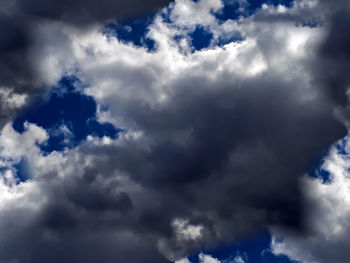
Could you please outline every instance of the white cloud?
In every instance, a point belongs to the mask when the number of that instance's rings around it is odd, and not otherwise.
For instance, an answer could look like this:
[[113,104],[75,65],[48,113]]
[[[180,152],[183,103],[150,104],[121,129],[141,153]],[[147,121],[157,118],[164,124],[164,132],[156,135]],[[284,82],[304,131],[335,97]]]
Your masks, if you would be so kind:
[[186,258],[179,260],[174,263],[192,263]]
[[180,219],[176,218],[178,219],[174,219],[173,224],[172,224],[175,229],[176,233],[178,239],[183,240],[193,240],[197,239],[201,237],[201,234],[202,226],[198,225],[193,225],[189,224],[188,220]]
[[245,263],[245,262],[242,257],[238,256],[236,256],[233,261],[232,263]]
[[200,253],[198,257],[199,257],[199,262],[202,263],[222,263],[219,260],[209,255],[208,255],[201,253]]
[[[241,256],[237,256],[233,258],[223,259],[225,260],[221,261],[214,257],[210,255],[202,253],[199,253],[198,258],[199,262],[202,263],[245,263],[245,262]],[[192,263],[187,258],[174,262],[177,263]]]
[[[304,61],[312,56],[312,48],[322,35],[322,29],[317,28],[295,27],[294,20],[287,23],[272,23],[260,21],[256,24],[252,18],[248,18],[239,22],[229,21],[221,25],[214,18],[206,22],[217,35],[230,31],[229,26],[235,32],[239,31],[246,39],[242,41],[228,44],[223,47],[216,47],[206,50],[198,51],[193,54],[181,52],[172,36],[187,33],[186,29],[176,28],[164,22],[158,15],[150,28],[149,37],[153,37],[158,47],[156,52],[149,53],[146,49],[119,42],[114,38],[108,38],[96,28],[82,34],[67,27],[63,27],[59,35],[66,34],[71,43],[71,51],[64,54],[58,50],[51,53],[59,55],[60,59],[66,63],[70,61],[70,65],[61,70],[62,65],[47,65],[51,61],[44,58],[43,76],[50,76],[55,72],[68,72],[77,73],[81,79],[91,86],[85,91],[100,103],[109,107],[110,115],[110,121],[116,125],[131,129],[132,125],[123,105],[134,102],[155,105],[165,103],[170,100],[173,93],[179,83],[195,78],[205,82],[215,83],[216,88],[232,83],[240,85],[251,78],[267,72],[275,72],[281,78],[291,81],[296,81],[301,93],[301,99],[313,98],[318,90],[309,88],[311,84],[308,70],[305,66]],[[173,12],[176,13],[175,24],[182,23],[189,27],[191,23],[186,18],[186,12],[181,12],[176,10],[188,9],[192,19],[194,10],[200,12],[199,17],[211,17],[210,9],[220,7],[220,1],[214,1],[204,9],[198,8],[197,5],[202,5],[202,0],[197,3],[190,1],[179,1],[174,4]],[[58,34],[54,30],[52,38]],[[79,68],[78,73],[74,68]]]
[[19,108],[25,104],[26,102],[26,95],[22,94],[18,94],[7,88],[1,87],[0,88],[0,100],[3,102],[1,103],[5,103],[5,106],[11,109],[14,109]]
[[11,124],[6,124],[1,133],[0,140],[0,148],[2,151],[1,157],[6,158],[19,158],[25,155],[29,156],[38,155],[40,151],[35,145],[43,143],[48,137],[46,131],[42,128],[30,123],[24,123],[24,127],[25,131],[21,134],[17,133],[13,128]]
[[189,0],[179,0],[175,2],[172,13],[171,12],[170,18],[175,21],[177,26],[190,27],[194,27],[197,25],[207,26],[212,24],[216,22],[214,16],[210,13],[220,10],[223,6],[222,0],[205,0],[196,2]]

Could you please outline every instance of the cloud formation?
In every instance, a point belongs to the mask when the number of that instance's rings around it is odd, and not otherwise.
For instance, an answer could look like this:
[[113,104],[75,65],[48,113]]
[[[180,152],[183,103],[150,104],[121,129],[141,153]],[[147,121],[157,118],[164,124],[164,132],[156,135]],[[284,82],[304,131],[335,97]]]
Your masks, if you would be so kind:
[[[145,2],[141,0],[123,1],[112,1],[108,0],[98,1],[93,0],[85,1],[49,1],[3,0],[0,6],[0,28],[1,32],[0,41],[0,128],[10,119],[15,115],[17,111],[23,104],[19,104],[16,99],[16,104],[8,105],[7,100],[13,96],[19,96],[26,99],[27,103],[31,101],[32,97],[43,91],[41,88],[46,84],[43,80],[40,74],[36,69],[36,63],[38,54],[44,43],[35,35],[36,29],[49,21],[57,21],[71,24],[81,29],[92,24],[103,23],[111,19],[140,15],[145,12],[149,12],[166,5],[170,1],[162,0],[153,0]],[[39,51],[34,48],[35,45],[40,46]]]
[[[349,136],[340,141],[331,148],[324,161],[323,168],[330,173],[330,182],[323,183],[321,178],[313,179],[304,177],[305,192],[308,208],[308,223],[310,227],[310,232],[304,236],[300,237],[284,235],[275,231],[276,236],[272,243],[272,248],[275,254],[286,254],[291,258],[303,262],[318,263],[335,262],[344,263],[348,261],[350,255],[348,248],[350,244],[349,235],[350,228],[349,219],[350,214],[349,205],[350,200],[349,195],[350,184],[349,169]],[[277,237],[283,235],[283,241]]]
[[[318,153],[346,133],[344,125],[336,118],[334,111],[341,103],[337,96],[329,94],[344,94],[346,81],[333,88],[318,77],[325,69],[319,67],[329,36],[328,28],[300,26],[300,21],[321,7],[310,1],[296,1],[291,8],[264,5],[252,16],[222,23],[213,15],[224,6],[220,0],[198,1],[180,0],[156,15],[146,35],[155,41],[155,51],[118,40],[117,36],[94,25],[82,31],[66,22],[78,23],[98,19],[105,14],[103,9],[95,11],[93,2],[86,2],[86,16],[74,17],[64,8],[51,10],[49,6],[38,10],[35,1],[19,2],[15,9],[27,14],[64,21],[47,22],[36,27],[37,44],[32,45],[37,55],[35,63],[39,76],[52,84],[66,74],[76,75],[88,87],[81,91],[94,98],[99,106],[98,117],[100,122],[108,122],[124,130],[118,139],[89,137],[76,148],[43,155],[37,146],[46,141],[49,134],[42,128],[28,122],[26,131],[20,135],[8,124],[4,127],[0,139],[2,169],[0,221],[0,260],[19,262],[95,262],[102,259],[106,262],[164,262],[179,260],[201,245],[238,236],[262,226],[279,225],[301,230],[303,226],[301,191],[298,178]],[[195,51],[189,35],[198,25],[206,28],[213,36],[208,48]],[[26,171],[32,175],[30,180],[20,183],[16,181],[16,164],[24,157],[30,165]],[[219,38],[232,39],[238,32],[243,40],[218,46]],[[214,258],[202,254],[202,262],[215,262]],[[74,12],[81,9],[78,0],[71,7]]]

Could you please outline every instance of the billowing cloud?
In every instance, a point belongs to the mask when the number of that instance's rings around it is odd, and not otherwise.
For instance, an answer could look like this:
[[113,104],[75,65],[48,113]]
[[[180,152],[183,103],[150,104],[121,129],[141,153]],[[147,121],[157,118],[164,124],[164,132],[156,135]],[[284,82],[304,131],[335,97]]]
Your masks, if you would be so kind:
[[45,44],[35,33],[39,24],[41,26],[48,21],[57,21],[72,24],[77,28],[82,29],[93,24],[106,22],[107,20],[124,17],[134,16],[142,14],[163,6],[169,2],[165,0],[153,0],[145,2],[141,0],[125,1],[109,1],[111,0],[97,1],[93,0],[89,1],[29,1],[25,1],[3,0],[0,6],[0,32],[1,30],[0,42],[0,129],[10,119],[15,115],[22,104],[8,105],[7,101],[14,96],[25,97],[26,102],[30,102],[32,97],[43,91],[39,89],[46,84],[40,74],[36,69],[36,63],[38,55],[34,47],[38,44],[40,50]]
[[[278,232],[272,243],[273,253],[280,254],[285,254],[292,258],[301,262],[313,262],[318,263],[335,262],[344,263],[348,261],[350,255],[348,248],[350,244],[349,236],[350,230],[349,218],[350,214],[349,205],[350,200],[349,191],[350,187],[349,166],[349,136],[331,148],[329,154],[325,157],[323,167],[330,174],[330,180],[326,182],[322,182],[322,178],[314,179],[308,178],[304,178],[305,193],[308,209],[308,223],[310,226],[310,232],[301,237],[284,235]],[[282,239],[278,238],[278,235],[285,237]]]
[[[9,178],[15,178],[17,161],[25,157],[31,176],[29,180],[17,184],[4,179],[2,184],[4,200],[0,215],[0,260],[27,262],[95,262],[102,259],[106,262],[163,262],[180,260],[202,245],[239,236],[260,226],[273,225],[286,226],[295,230],[303,227],[301,191],[298,178],[318,153],[346,133],[338,99],[330,94],[330,85],[323,85],[318,77],[323,59],[320,53],[329,35],[326,27],[307,27],[305,20],[314,11],[324,10],[310,1],[296,1],[291,8],[265,5],[254,15],[221,23],[214,14],[224,6],[220,0],[198,1],[180,0],[156,15],[148,28],[147,37],[154,40],[155,51],[122,41],[108,29],[94,25],[82,31],[68,23],[73,18],[68,11],[64,16],[59,9],[48,17],[67,19],[62,22],[48,22],[35,28],[35,34],[44,46],[33,45],[37,55],[35,63],[39,76],[52,84],[65,74],[77,76],[86,87],[80,90],[95,99],[98,105],[98,121],[111,123],[123,130],[117,139],[90,136],[77,147],[43,155],[38,148],[48,136],[46,131],[34,124],[26,124],[26,131],[20,134],[7,123],[0,138],[4,167],[1,172]],[[196,50],[190,35],[200,25],[212,35],[207,47]],[[30,14],[41,15],[41,10],[23,4],[21,8]],[[216,262],[215,258],[202,254],[201,262]],[[238,41],[222,44],[220,39],[234,39],[239,34]],[[94,7],[88,2],[86,9],[89,18]],[[345,91],[344,83],[340,83],[335,93]],[[100,17],[100,12],[95,12],[90,17]],[[72,5],[72,11],[80,10],[78,6]]]

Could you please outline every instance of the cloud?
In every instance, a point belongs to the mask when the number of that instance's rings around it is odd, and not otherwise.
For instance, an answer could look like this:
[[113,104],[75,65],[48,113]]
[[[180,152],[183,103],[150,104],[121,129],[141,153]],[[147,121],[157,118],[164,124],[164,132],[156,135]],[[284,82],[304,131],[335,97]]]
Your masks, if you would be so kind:
[[[93,0],[89,1],[58,1],[54,0],[45,2],[33,0],[27,1],[21,1],[6,0],[1,2],[0,11],[0,28],[1,32],[0,41],[0,95],[0,108],[1,112],[0,119],[0,130],[8,120],[12,119],[22,105],[16,104],[16,107],[9,107],[6,102],[8,101],[8,96],[4,96],[4,93],[8,93],[12,96],[19,96],[26,97],[26,103],[31,102],[32,97],[43,91],[42,86],[47,84],[42,77],[36,68],[36,62],[45,44],[40,37],[36,34],[37,28],[42,26],[49,21],[58,21],[74,25],[77,28],[82,29],[97,23],[103,23],[107,20],[119,18],[139,15],[145,12],[149,12],[161,7],[169,2],[165,0],[152,0],[147,2],[140,0],[126,1],[112,1],[108,0],[98,1]],[[39,52],[34,46],[39,46]]]
[[218,259],[214,258],[209,255],[201,254],[199,254],[199,259],[200,263],[220,263],[220,261]]
[[[47,83],[53,83],[65,74],[76,75],[87,87],[83,91],[94,99],[100,107],[98,118],[101,123],[108,122],[123,130],[117,139],[89,137],[74,148],[42,155],[38,146],[47,138],[42,128],[30,123],[27,132],[18,135],[8,123],[1,135],[2,141],[24,141],[23,145],[14,143],[4,144],[2,152],[20,149],[7,159],[4,174],[14,178],[13,165],[23,154],[31,165],[33,178],[17,184],[1,183],[7,198],[0,215],[0,260],[14,260],[29,262],[95,262],[103,258],[104,262],[163,262],[180,260],[202,245],[239,236],[262,226],[279,225],[301,230],[303,226],[301,191],[298,178],[318,153],[346,133],[345,126],[334,116],[334,110],[340,103],[328,94],[328,85],[318,85],[317,66],[321,61],[318,50],[327,31],[321,27],[295,26],[300,16],[312,7],[297,1],[292,8],[266,6],[253,16],[220,23],[212,13],[221,7],[220,1],[212,0],[204,2],[178,1],[170,7],[170,23],[161,12],[156,14],[147,36],[155,41],[155,50],[126,43],[95,25],[81,31],[67,22],[74,20],[69,12],[62,14],[61,9],[49,10],[47,18],[63,17],[64,22],[48,22],[36,28],[36,33],[45,44],[35,62],[38,70]],[[241,34],[242,40],[219,46],[213,44],[199,51],[194,51],[189,36],[197,22],[205,24],[214,36]],[[90,14],[95,6],[87,2],[87,18],[100,18],[100,12]],[[41,10],[23,4],[22,9],[30,14],[41,15]],[[198,21],[194,24],[188,18],[192,12]],[[203,255],[203,263],[217,260]],[[185,36],[183,41],[177,42],[177,34]],[[73,3],[71,11],[80,10]]]
[[61,1],[55,0],[51,0],[44,3],[44,4],[38,0],[32,0],[26,1],[15,1],[12,7],[15,11],[25,15],[30,15],[45,19],[50,19],[59,20],[71,23],[87,23],[103,21],[117,17],[127,17],[131,15],[139,15],[144,12],[148,12],[155,8],[160,8],[170,2],[166,0],[152,0],[145,2],[141,0],[136,0],[125,2],[120,0],[116,1],[104,0],[100,1],[92,0],[84,1],[80,0],[70,1],[65,0]]
[[350,77],[346,74],[349,63],[350,52],[348,47],[350,43],[350,38],[346,32],[350,24],[349,13],[350,15],[350,7],[348,1],[330,1],[324,0],[320,3],[331,12],[328,13],[328,22],[326,26],[327,33],[323,42],[319,50],[319,55],[322,59],[323,63],[318,65],[320,66],[315,69],[319,72],[323,72],[319,76],[319,83],[328,87],[330,93],[334,98],[336,100],[344,105],[347,103],[347,96],[344,96],[345,91],[350,87]]
[[[276,254],[285,254],[293,258],[302,262],[314,262],[318,263],[325,262],[347,262],[350,255],[347,248],[349,247],[349,225],[348,221],[349,215],[348,205],[349,199],[348,193],[349,189],[349,168],[348,161],[349,145],[348,136],[334,145],[325,159],[324,167],[330,174],[330,182],[324,183],[320,180],[316,180],[304,179],[306,199],[309,207],[308,214],[308,222],[312,231],[303,237],[285,237],[283,241],[276,239],[272,244]],[[350,7],[348,1],[329,1],[325,0],[320,2],[323,7],[328,9],[328,19],[325,27],[326,33],[321,45],[318,50],[318,54],[322,61],[314,70],[320,73],[315,77],[320,85],[326,87],[334,100],[343,105],[348,105],[348,96],[344,96],[350,85],[350,79],[346,72],[349,67],[349,49],[347,48],[350,40],[346,31],[350,23],[349,17]],[[345,108],[342,118],[346,122],[348,128],[348,106]],[[276,234],[276,236],[284,234]]]
[[321,179],[304,178],[306,200],[308,208],[308,223],[310,226],[310,232],[303,237],[285,236],[282,240],[278,239],[278,235],[284,235],[277,233],[272,243],[272,247],[275,254],[285,254],[292,258],[301,262],[315,262],[319,263],[328,262],[347,262],[350,255],[348,249],[350,242],[349,237],[350,225],[348,219],[350,215],[349,204],[350,200],[349,191],[350,186],[349,167],[349,136],[331,148],[329,153],[325,158],[323,168],[329,172],[331,177],[331,181],[327,183],[323,183]]
[[[95,262],[103,256],[104,262],[126,262],[130,259],[134,262],[142,262],[145,258],[154,262],[167,262],[156,250],[152,236],[146,234],[141,236],[136,230],[118,223],[125,216],[129,214],[132,204],[128,196],[129,192],[137,191],[124,177],[118,176],[106,177],[97,175],[93,169],[87,173],[83,164],[84,175],[80,173],[78,163],[82,161],[79,153],[69,152],[54,152],[47,156],[41,154],[38,144],[43,143],[47,137],[46,133],[40,128],[33,124],[28,124],[25,132],[19,134],[10,126],[5,126],[0,140],[1,160],[1,180],[0,184],[1,192],[1,216],[0,230],[2,234],[1,238],[0,261],[4,262],[12,260],[16,262],[60,262],[64,261]],[[17,163],[19,159],[23,155],[27,157],[33,177],[23,182],[18,182],[16,178],[17,174],[12,168],[11,163]]]
[[[239,256],[232,258],[225,259],[224,261],[221,261],[218,259],[209,255],[202,253],[201,252],[198,256],[198,262],[201,263],[245,263],[245,261]],[[176,263],[190,263],[192,262],[187,259],[183,259],[181,260],[174,262]]]

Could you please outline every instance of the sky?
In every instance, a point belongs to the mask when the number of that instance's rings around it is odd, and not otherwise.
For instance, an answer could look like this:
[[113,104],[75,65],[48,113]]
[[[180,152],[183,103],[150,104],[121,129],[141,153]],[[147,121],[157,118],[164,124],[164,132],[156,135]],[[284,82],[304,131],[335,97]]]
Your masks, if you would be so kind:
[[350,39],[348,32],[350,24],[350,3],[345,0],[178,0],[174,1],[158,0],[143,1],[81,0],[4,0],[0,5],[0,178],[0,263],[80,262],[225,263],[342,263],[348,262],[350,241],[350,139],[349,135]]

